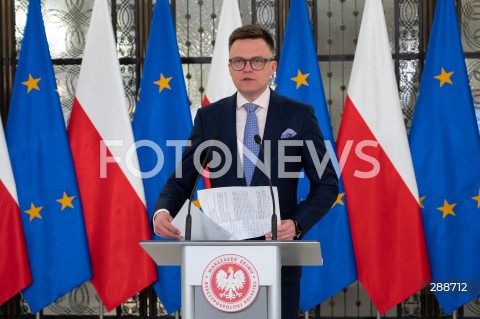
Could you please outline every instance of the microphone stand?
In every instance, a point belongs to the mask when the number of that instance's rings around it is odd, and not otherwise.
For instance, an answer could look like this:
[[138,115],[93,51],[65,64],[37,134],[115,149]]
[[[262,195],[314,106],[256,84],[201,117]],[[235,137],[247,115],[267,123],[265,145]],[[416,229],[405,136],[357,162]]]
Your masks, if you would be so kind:
[[[273,211],[271,219],[271,224],[272,240],[277,240],[277,217],[275,207],[275,200],[272,183],[271,180],[270,174],[267,175],[267,176],[269,183],[270,190],[272,199]],[[268,167],[264,150],[261,138],[258,134],[254,136],[254,138],[255,142],[259,145],[260,149],[264,155],[264,158],[265,166]]]
[[191,233],[192,223],[191,210],[192,200],[197,186],[200,178],[204,169],[207,164],[209,155],[210,155],[214,141],[218,139],[218,135],[213,135],[205,157],[201,165],[202,169],[198,174],[189,199],[188,211],[187,212],[185,228],[185,240],[190,242],[191,238]]

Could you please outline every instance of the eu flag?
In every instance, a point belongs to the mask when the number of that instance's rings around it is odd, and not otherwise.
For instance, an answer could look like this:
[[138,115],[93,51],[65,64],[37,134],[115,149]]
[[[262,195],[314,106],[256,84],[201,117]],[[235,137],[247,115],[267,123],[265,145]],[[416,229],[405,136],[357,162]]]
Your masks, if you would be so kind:
[[56,83],[41,13],[40,0],[30,0],[27,18],[15,79],[6,128],[6,137],[18,193],[19,204],[32,274],[33,283],[22,292],[33,313],[37,312],[84,282],[91,278],[92,274],[82,209],[59,97],[56,91]]
[[[321,78],[306,2],[303,0],[291,2],[283,47],[281,54],[277,76],[277,86],[276,91],[281,94],[313,106],[328,150],[332,158],[336,158],[334,141]],[[303,310],[308,310],[330,297],[356,280],[357,276],[343,185],[339,178],[339,195],[329,212],[304,236],[304,240],[316,240],[320,241],[324,263],[323,267],[304,267],[301,282],[301,292],[300,305]],[[300,179],[298,190],[299,199],[304,199],[309,191],[309,184],[307,178]],[[334,160],[334,165],[339,175],[338,164]]]
[[480,294],[480,255],[477,250],[480,239],[480,138],[475,117],[474,108],[456,15],[454,0],[440,0],[437,4],[432,31],[411,129],[409,137],[413,162],[418,186],[428,253],[432,276],[431,291],[436,290],[435,294],[445,313],[451,312]]
[[[143,174],[143,181],[150,221],[153,216],[154,205],[162,188],[175,169],[180,157],[176,158],[177,141],[187,140],[192,127],[192,120],[185,85],[174,25],[168,0],[157,1],[154,12],[146,55],[133,123],[133,132],[136,143],[140,167]],[[180,279],[180,268],[175,266],[162,266],[158,268],[158,280],[153,286],[168,314],[180,310],[181,302]],[[154,235],[156,240],[162,239]],[[166,143],[173,140],[173,144]]]

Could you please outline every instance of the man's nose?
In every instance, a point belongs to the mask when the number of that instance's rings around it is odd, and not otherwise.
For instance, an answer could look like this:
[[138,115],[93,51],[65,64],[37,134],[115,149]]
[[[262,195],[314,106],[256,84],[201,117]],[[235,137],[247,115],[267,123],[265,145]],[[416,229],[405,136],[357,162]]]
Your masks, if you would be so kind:
[[254,71],[254,70],[251,65],[251,62],[250,61],[246,61],[245,67],[244,67],[243,71],[247,72],[251,72]]

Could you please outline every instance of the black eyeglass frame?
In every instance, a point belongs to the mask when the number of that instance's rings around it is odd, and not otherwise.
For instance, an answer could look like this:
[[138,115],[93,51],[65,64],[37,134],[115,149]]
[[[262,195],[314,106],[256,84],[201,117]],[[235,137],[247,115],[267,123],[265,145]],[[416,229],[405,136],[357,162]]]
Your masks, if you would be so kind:
[[[271,62],[276,60],[273,58],[267,58],[259,56],[257,56],[250,59],[245,59],[241,57],[236,57],[228,59],[228,61],[233,70],[237,71],[241,71],[244,70],[247,64],[247,62],[249,62],[252,69],[258,71],[260,71],[264,69],[266,65],[267,62]],[[252,60],[256,60],[254,59],[263,60],[263,67],[260,69],[255,68],[252,63]],[[237,69],[233,66],[232,61],[232,60],[237,59],[244,62],[243,63],[243,67],[239,69]]]

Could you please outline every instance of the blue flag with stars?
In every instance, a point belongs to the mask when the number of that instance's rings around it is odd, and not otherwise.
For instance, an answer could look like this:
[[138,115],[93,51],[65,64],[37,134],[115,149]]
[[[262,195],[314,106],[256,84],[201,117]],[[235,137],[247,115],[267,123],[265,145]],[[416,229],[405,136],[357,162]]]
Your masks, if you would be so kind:
[[40,8],[40,0],[30,0],[26,23],[6,126],[6,138],[17,188],[19,203],[32,276],[32,284],[21,292],[34,314],[92,277],[86,233],[81,204],[62,111],[58,94],[56,90],[56,83]]
[[[168,0],[159,0],[156,4],[153,16],[146,55],[133,123],[133,130],[135,141],[141,145],[145,143],[145,147],[137,147],[140,168],[143,173],[143,181],[147,204],[147,210],[151,221],[154,213],[154,206],[160,192],[168,179],[175,169],[180,157],[175,155],[176,146],[167,146],[167,141],[187,140],[192,127],[192,120],[189,106],[174,25]],[[174,266],[157,266],[158,281],[152,286],[169,314],[180,309],[181,305],[181,284],[180,267]],[[159,154],[163,154],[163,166],[161,166]],[[153,234],[153,238],[157,240],[163,239]]]
[[480,255],[477,250],[480,239],[480,139],[457,20],[454,0],[439,0],[437,4],[431,36],[409,138],[414,168],[418,185],[424,229],[432,277],[429,291],[436,290],[435,295],[445,313],[449,313],[480,294]]
[[[277,77],[277,86],[276,91],[281,94],[313,106],[328,150],[332,158],[336,158],[335,153],[335,146],[320,73],[308,12],[305,0],[291,1],[283,48],[281,53]],[[357,276],[345,198],[345,193],[341,179],[339,179],[339,195],[329,212],[304,236],[304,240],[316,240],[320,242],[324,263],[323,267],[304,267],[301,282],[301,290],[300,305],[303,310],[309,310],[357,280]],[[298,192],[299,199],[304,199],[309,191],[309,184],[307,178],[302,178],[299,183]],[[339,173],[337,161],[333,160],[335,168]]]

